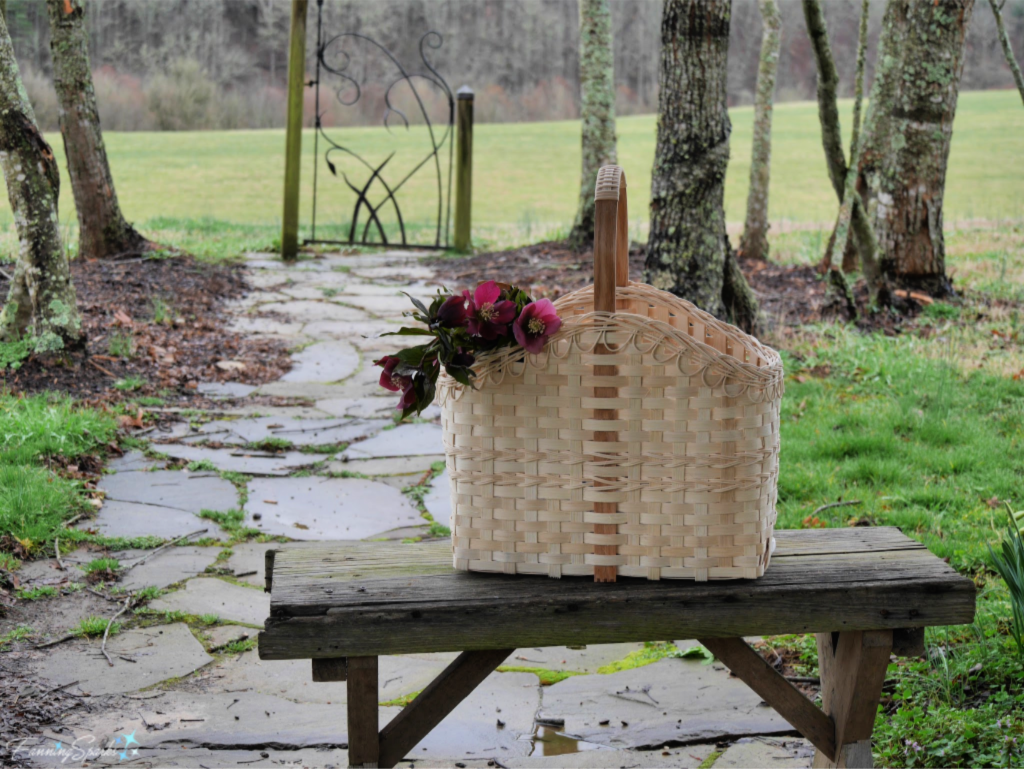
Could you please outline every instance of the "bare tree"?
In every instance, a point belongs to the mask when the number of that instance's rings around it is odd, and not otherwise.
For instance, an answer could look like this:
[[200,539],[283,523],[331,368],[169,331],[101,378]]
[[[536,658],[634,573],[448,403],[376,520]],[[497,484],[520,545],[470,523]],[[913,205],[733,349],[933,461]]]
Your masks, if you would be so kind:
[[651,223],[645,272],[646,281],[659,289],[668,290],[720,317],[727,317],[748,330],[757,325],[758,303],[738,267],[726,234],[724,208],[724,179],[729,156],[731,125],[726,107],[726,73],[731,0],[666,0],[663,11],[658,132],[652,180]]
[[[820,0],[803,0],[803,10],[817,65],[817,96],[823,143],[829,176],[841,205],[844,199],[848,167],[842,146],[842,139],[837,102],[838,73],[832,54]],[[880,271],[877,239],[860,194],[850,198],[850,214],[855,243],[860,257],[860,265],[873,295],[885,302],[889,297]],[[831,258],[838,233],[834,231],[826,253],[825,268],[831,270]],[[844,245],[843,269],[850,272],[854,265],[850,264],[848,247]]]
[[876,71],[865,119],[864,142],[858,183],[870,210],[880,249],[884,256],[882,271],[895,283],[941,296],[952,290],[945,272],[943,225],[943,201],[946,172],[965,51],[966,34],[975,0],[889,0],[883,21]]
[[1005,57],[1023,101],[1024,101],[1024,77],[1014,55],[1010,39],[1002,17],[1002,9],[1005,4],[1006,0],[997,3],[997,0],[989,0],[995,19],[1000,41]]
[[0,316],[0,340],[11,341],[33,337],[36,352],[50,352],[79,346],[84,339],[68,262],[61,243],[57,210],[59,171],[51,149],[36,126],[33,110],[23,85],[5,20],[0,17],[0,160],[7,186],[9,199],[19,237],[19,252],[6,303]]
[[592,243],[594,236],[594,211],[595,207],[593,191],[598,171],[602,166],[616,163],[615,106],[614,71],[611,16],[608,0],[579,0],[580,46],[580,75],[582,142],[582,162],[580,196],[577,215],[568,239],[577,249]]
[[754,107],[753,144],[745,225],[739,251],[747,258],[766,259],[770,250],[767,238],[771,143],[771,130],[775,84],[781,41],[781,17],[775,0],[758,0],[763,24],[763,32]]
[[148,250],[152,245],[125,220],[119,206],[102,136],[88,52],[88,35],[84,20],[85,9],[82,0],[47,0],[51,34],[51,49],[56,90],[60,104],[60,123],[79,225],[79,253],[86,258],[108,258],[127,253],[135,253]]

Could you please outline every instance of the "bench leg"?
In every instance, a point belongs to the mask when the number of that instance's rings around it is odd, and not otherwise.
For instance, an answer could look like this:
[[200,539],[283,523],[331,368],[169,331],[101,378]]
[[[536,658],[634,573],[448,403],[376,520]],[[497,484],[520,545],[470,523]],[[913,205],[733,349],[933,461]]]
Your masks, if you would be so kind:
[[818,769],[838,768],[859,769],[873,767],[871,736],[893,645],[893,631],[858,631],[816,634],[817,641],[823,710],[835,722],[837,753],[830,756],[817,749],[812,766]]
[[349,657],[347,663],[348,753],[350,767],[377,767],[379,755],[378,718],[378,657]]

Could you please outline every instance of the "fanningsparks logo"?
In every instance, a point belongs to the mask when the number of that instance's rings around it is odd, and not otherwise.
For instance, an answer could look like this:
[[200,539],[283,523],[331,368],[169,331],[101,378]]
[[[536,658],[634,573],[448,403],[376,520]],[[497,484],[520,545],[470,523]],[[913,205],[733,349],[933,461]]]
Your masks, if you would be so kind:
[[65,764],[93,761],[103,757],[116,758],[118,762],[137,756],[140,746],[134,730],[131,734],[121,733],[109,739],[105,745],[98,745],[96,736],[84,735],[71,742],[50,740],[37,742],[29,738],[8,743],[13,758],[24,757],[57,759],[60,763]]

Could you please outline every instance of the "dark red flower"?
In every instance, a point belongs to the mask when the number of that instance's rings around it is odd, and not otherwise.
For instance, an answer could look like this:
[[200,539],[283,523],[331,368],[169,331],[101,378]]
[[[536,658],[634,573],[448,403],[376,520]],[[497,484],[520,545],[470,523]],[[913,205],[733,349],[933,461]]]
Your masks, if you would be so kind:
[[[508,325],[515,316],[516,306],[514,302],[506,300],[500,301],[501,289],[495,281],[488,281],[478,286],[469,304],[470,317],[468,318],[467,327],[471,335],[478,336],[486,340],[493,340],[508,333]],[[468,291],[464,294],[468,299]]]
[[405,391],[407,386],[411,386],[412,381],[412,377],[407,375],[396,375],[394,372],[401,362],[397,357],[391,356],[386,356],[375,362],[375,365],[382,366],[383,370],[379,380],[380,386],[392,392]]
[[559,330],[562,322],[558,316],[553,304],[546,298],[526,305],[517,319],[513,327],[513,333],[518,343],[530,353],[537,353],[542,350],[548,338]]
[[403,382],[402,389],[402,395],[397,406],[398,409],[403,411],[408,407],[416,405],[417,401],[417,395],[415,391],[413,377],[404,377],[409,381]]
[[469,319],[469,307],[470,301],[467,290],[463,295],[455,295],[448,297],[438,310],[437,318],[442,326],[452,328],[465,326]]

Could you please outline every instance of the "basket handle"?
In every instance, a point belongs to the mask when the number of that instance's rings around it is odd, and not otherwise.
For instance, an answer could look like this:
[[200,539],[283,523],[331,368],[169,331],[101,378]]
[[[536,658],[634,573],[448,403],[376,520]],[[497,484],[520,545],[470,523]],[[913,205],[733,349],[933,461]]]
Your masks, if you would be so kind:
[[[616,310],[616,287],[628,285],[628,218],[625,173],[620,167],[608,165],[599,170],[595,187],[594,290],[594,310],[612,313]],[[594,576],[596,582],[615,582],[617,577],[617,565],[607,563],[608,559],[617,560],[618,548],[616,544],[594,544],[594,555],[605,564],[595,563]],[[594,523],[594,534],[598,539],[615,540],[618,534],[617,523]],[[618,374],[618,366],[598,363],[594,365],[594,377],[613,380]],[[619,390],[612,384],[597,384],[593,391],[596,399],[615,399]],[[613,408],[599,408],[594,410],[594,421],[614,422],[617,418],[617,410]],[[594,512],[600,515],[617,513],[617,502],[594,502]],[[595,443],[618,442],[618,432],[596,430],[594,436]],[[599,357],[610,352],[603,343],[598,343],[593,350]],[[609,483],[597,476],[594,480],[596,489]]]
[[625,172],[620,166],[608,165],[600,168],[595,187],[594,288],[594,311],[614,312],[616,287],[625,287],[628,283],[628,210]]

